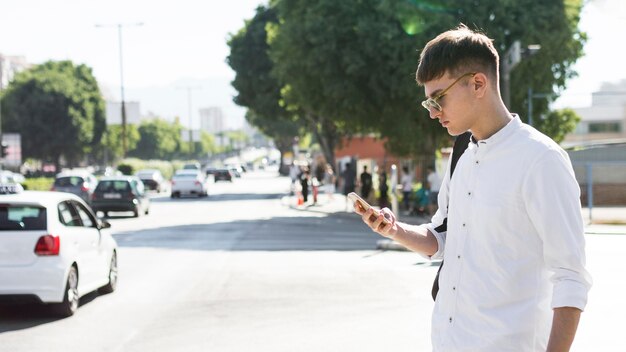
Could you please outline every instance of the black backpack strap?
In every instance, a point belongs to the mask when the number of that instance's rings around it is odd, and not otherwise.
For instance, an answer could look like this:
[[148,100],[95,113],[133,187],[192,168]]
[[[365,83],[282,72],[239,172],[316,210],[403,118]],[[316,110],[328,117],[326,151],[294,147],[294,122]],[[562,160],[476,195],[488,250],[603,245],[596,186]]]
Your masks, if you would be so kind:
[[[461,156],[467,148],[468,145],[471,139],[471,132],[468,131],[456,137],[453,147],[452,158],[450,168],[450,178],[452,178],[453,173],[456,166]],[[442,259],[442,261],[436,275],[431,291],[432,298],[435,300],[439,289],[439,275],[444,263]],[[441,225],[435,228],[438,233],[447,231],[447,216],[443,221]]]

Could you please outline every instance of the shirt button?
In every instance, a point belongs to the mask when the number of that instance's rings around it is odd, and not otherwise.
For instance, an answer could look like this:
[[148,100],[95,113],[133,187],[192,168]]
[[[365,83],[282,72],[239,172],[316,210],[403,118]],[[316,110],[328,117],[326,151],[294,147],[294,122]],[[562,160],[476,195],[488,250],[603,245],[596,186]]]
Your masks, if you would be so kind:
[[461,259],[461,256],[459,255],[456,257],[459,259]]
[[476,159],[475,164],[479,164],[479,161],[477,160]]
[[471,196],[472,193],[470,192],[468,192],[468,196]]
[[449,317],[449,321],[451,324],[453,319],[451,318],[453,317]]
[[456,289],[456,287],[453,287],[453,291],[457,290]]
[[461,225],[464,227],[467,225],[464,223]]

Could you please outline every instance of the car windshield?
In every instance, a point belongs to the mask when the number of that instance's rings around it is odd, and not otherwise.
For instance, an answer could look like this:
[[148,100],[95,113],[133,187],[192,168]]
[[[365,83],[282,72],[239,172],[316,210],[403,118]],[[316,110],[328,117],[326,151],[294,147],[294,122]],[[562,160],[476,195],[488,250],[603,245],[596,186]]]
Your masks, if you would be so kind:
[[67,177],[60,177],[55,180],[55,186],[60,187],[65,187],[80,186],[82,185],[84,181],[82,177],[76,176],[69,176]]
[[33,206],[10,206],[4,205],[0,207],[0,231],[13,231],[46,230],[46,212],[45,208]]
[[99,182],[96,188],[96,192],[108,192],[112,193],[119,192],[125,192],[130,191],[130,186],[128,182],[123,180],[104,180]]

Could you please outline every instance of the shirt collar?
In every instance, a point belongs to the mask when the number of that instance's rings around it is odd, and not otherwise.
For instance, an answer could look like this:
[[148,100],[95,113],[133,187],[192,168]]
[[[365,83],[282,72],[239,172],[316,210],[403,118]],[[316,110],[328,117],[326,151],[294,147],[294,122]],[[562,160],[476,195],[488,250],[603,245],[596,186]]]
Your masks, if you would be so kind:
[[472,135],[470,140],[472,144],[476,146],[483,145],[487,145],[491,146],[496,145],[500,142],[504,140],[517,130],[522,123],[518,115],[514,113],[510,115],[513,117],[506,125],[494,134],[488,138],[484,140],[477,141],[473,135]]

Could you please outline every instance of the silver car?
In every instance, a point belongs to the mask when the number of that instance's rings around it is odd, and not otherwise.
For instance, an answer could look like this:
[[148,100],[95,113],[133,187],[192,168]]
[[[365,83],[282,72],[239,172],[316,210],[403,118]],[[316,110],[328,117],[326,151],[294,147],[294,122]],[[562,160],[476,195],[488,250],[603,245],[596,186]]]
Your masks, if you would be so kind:
[[90,203],[92,195],[97,185],[97,178],[88,172],[72,171],[67,172],[58,173],[51,189],[53,191],[72,193],[82,198],[85,202]]

